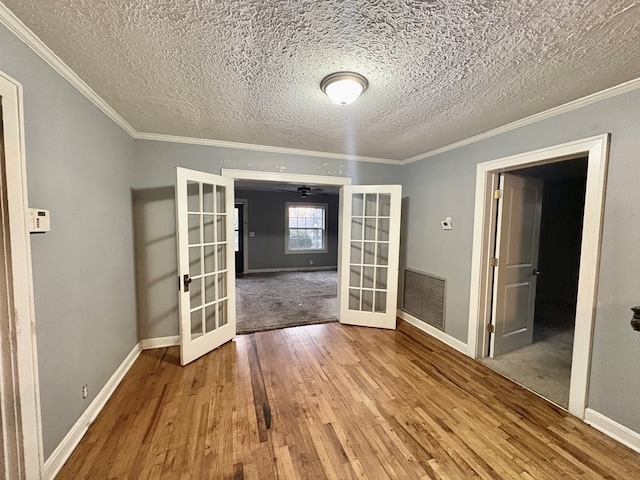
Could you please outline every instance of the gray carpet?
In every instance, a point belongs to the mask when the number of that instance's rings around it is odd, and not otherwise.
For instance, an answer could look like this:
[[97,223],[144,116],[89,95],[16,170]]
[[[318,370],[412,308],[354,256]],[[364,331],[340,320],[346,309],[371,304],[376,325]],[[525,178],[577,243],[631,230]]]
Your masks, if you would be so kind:
[[246,275],[236,278],[237,320],[237,333],[249,333],[280,328],[337,321],[337,271],[267,273]]
[[493,359],[487,358],[483,360],[486,365],[516,382],[558,405],[564,408],[568,407],[574,329],[561,325],[554,326],[551,321],[546,324],[536,324],[534,331],[534,343],[521,349],[500,356]]

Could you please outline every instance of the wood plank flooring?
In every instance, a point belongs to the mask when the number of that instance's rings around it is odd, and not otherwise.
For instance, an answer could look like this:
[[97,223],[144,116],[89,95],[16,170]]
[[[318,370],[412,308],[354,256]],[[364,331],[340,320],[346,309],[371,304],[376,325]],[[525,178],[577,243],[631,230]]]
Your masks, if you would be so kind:
[[331,324],[323,324],[238,336],[235,340],[186,367],[180,367],[178,347],[143,352],[56,478],[61,479],[220,479],[224,480],[283,479],[548,479],[640,479],[640,456],[571,416],[483,366],[405,324],[396,332]]

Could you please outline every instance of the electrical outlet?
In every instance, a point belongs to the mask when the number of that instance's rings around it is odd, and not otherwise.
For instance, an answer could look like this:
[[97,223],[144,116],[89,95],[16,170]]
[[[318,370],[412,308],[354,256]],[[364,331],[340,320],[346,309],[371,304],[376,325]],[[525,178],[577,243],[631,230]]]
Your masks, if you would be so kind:
[[86,383],[82,388],[82,395],[83,399],[87,398],[88,394],[88,386]]
[[313,265],[313,260],[310,260],[309,263],[311,265]]

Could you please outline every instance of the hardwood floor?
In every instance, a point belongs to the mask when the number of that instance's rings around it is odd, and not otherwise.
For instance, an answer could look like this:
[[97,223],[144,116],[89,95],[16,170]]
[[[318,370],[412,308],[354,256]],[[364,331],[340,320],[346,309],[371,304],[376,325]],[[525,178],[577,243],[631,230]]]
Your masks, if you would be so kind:
[[640,456],[559,409],[472,360],[405,324],[397,332],[329,324],[322,324],[241,336],[185,368],[179,366],[178,347],[143,352],[56,478],[61,479],[325,479],[421,479],[512,478],[535,479],[581,478],[640,479]]

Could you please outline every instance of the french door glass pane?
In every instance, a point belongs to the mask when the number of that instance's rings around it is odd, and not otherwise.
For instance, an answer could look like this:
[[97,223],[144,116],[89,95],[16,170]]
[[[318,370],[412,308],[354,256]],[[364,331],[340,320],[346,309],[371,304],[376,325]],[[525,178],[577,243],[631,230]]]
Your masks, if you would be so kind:
[[217,328],[216,317],[216,311],[217,309],[215,305],[213,305],[205,308],[205,329],[207,333],[213,331]]
[[197,337],[202,336],[203,332],[202,323],[202,315],[203,311],[201,307],[191,312],[191,335],[193,339]]
[[354,287],[360,287],[361,285],[361,267],[352,265],[350,267],[350,279],[349,286]]
[[369,311],[367,312],[373,311],[373,293],[375,293],[371,290],[363,290],[362,293],[362,306],[361,310],[364,311]]
[[216,218],[216,236],[217,234],[216,241],[219,242],[225,242],[226,240],[226,231],[225,224],[226,216],[224,215],[218,215]]
[[363,276],[362,287],[365,288],[373,288],[374,284],[374,267],[366,266],[364,267],[363,268]]
[[354,240],[362,240],[363,228],[363,219],[360,217],[356,217],[352,219],[351,230],[351,239]]
[[379,211],[378,215],[381,217],[389,217],[391,210],[391,194],[379,194]]
[[366,219],[365,220],[364,239],[367,240],[376,240],[376,219],[374,218],[368,218]]
[[216,213],[226,213],[226,202],[225,198],[226,192],[226,188],[223,186],[216,186]]
[[200,214],[189,214],[188,217],[188,227],[189,231],[188,234],[188,241],[189,245],[195,245],[200,244]]
[[226,270],[227,268],[227,253],[226,246],[225,244],[221,244],[216,247],[217,249],[217,271]]
[[358,289],[349,289],[349,309],[352,310],[360,310],[360,290]]
[[193,308],[198,307],[202,305],[202,279],[192,279],[189,290],[190,294],[190,307]]
[[211,275],[205,276],[205,302],[208,304],[215,301],[217,299],[216,294],[216,288],[215,284],[216,278],[215,274]]
[[200,183],[188,181],[187,184],[187,204],[188,212],[200,212]]
[[214,186],[210,184],[202,184],[203,192],[203,212],[208,213],[214,213]]
[[365,216],[376,216],[377,206],[377,194],[366,194],[365,205]]
[[363,216],[364,210],[364,205],[363,194],[353,194],[352,199],[352,216],[356,217],[359,216]]
[[215,242],[215,232],[214,228],[215,216],[213,215],[203,215],[203,239],[204,243],[211,243]]
[[218,314],[218,323],[220,327],[225,326],[228,322],[228,312],[227,308],[228,304],[227,300],[223,300],[217,304]]
[[215,264],[215,256],[216,246],[203,246],[204,256],[204,273],[207,274],[212,273],[216,271]]
[[201,265],[201,247],[198,246],[194,247],[189,247],[189,276],[192,277],[198,276],[202,274]]

